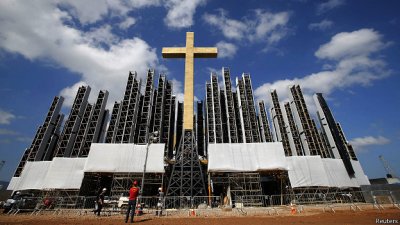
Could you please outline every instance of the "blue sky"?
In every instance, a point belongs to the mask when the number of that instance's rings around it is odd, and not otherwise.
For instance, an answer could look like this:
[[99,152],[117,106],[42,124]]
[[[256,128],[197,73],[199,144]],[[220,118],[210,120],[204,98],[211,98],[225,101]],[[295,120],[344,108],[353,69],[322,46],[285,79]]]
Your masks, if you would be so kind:
[[195,31],[195,46],[218,46],[220,56],[216,59],[196,59],[195,64],[195,96],[200,99],[204,99],[204,86],[212,70],[220,73],[221,67],[230,67],[232,78],[248,71],[251,75],[256,98],[268,101],[269,89],[276,89],[281,101],[287,100],[287,86],[294,84],[301,85],[311,112],[315,111],[311,97],[314,92],[323,92],[337,120],[341,123],[347,137],[353,144],[366,173],[370,178],[383,177],[385,173],[377,155],[382,154],[398,174],[400,170],[400,119],[398,115],[400,108],[399,74],[400,32],[400,2],[393,0],[378,1],[368,0],[335,0],[313,1],[308,0],[242,1],[203,0],[131,0],[109,1],[105,0],[67,1],[20,1],[2,0],[0,5],[0,160],[7,160],[0,174],[0,180],[9,180],[25,148],[29,146],[38,126],[42,123],[54,95],[63,95],[66,99],[63,110],[67,114],[78,86],[85,84],[92,86],[91,99],[92,102],[101,88],[110,91],[109,108],[114,100],[121,100],[129,70],[136,70],[142,78],[147,68],[155,68],[157,73],[164,73],[174,81],[175,92],[181,99],[184,68],[184,59],[161,59],[161,47],[184,46],[186,31]]

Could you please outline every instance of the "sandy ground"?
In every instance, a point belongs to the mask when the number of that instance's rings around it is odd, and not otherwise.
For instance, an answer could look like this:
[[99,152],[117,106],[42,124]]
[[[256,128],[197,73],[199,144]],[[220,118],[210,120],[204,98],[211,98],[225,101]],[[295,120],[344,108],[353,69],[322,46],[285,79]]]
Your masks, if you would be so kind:
[[[291,224],[358,224],[362,225],[371,224],[377,224],[377,219],[386,221],[392,220],[392,224],[400,224],[400,210],[395,208],[385,209],[386,210],[367,209],[362,211],[340,210],[336,210],[336,213],[331,212],[315,211],[311,211],[299,214],[292,215],[289,213],[278,215],[269,215],[266,213],[263,215],[247,215],[221,214],[210,216],[206,215],[190,216],[186,214],[159,217],[155,217],[153,214],[149,214],[135,217],[134,223],[145,225],[217,225],[234,225],[249,224],[253,225],[264,224],[280,224],[284,225]],[[56,224],[67,225],[77,224],[94,225],[104,224],[105,225],[124,224],[124,215],[101,216],[97,217],[90,214],[85,215],[67,214],[60,215],[46,214],[32,216],[26,213],[15,215],[0,215],[0,224],[11,224],[50,225]]]

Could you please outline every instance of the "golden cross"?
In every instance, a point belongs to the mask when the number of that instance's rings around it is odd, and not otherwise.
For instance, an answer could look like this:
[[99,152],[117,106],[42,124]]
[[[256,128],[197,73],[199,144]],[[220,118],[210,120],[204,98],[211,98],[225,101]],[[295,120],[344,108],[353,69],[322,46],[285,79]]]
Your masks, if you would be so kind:
[[185,58],[185,75],[184,98],[184,121],[183,128],[184,130],[188,129],[193,130],[193,118],[194,114],[193,110],[194,98],[194,58],[213,58],[217,57],[217,48],[213,47],[194,47],[194,32],[186,32],[186,47],[166,47],[162,48],[162,56],[165,58]]

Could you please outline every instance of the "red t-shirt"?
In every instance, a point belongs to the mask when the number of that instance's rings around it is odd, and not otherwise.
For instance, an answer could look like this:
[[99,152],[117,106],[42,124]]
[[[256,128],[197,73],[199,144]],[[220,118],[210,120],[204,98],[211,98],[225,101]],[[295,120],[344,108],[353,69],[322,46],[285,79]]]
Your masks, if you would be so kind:
[[130,187],[129,196],[129,200],[136,200],[137,197],[139,192],[139,188],[137,187],[132,187],[131,189]]

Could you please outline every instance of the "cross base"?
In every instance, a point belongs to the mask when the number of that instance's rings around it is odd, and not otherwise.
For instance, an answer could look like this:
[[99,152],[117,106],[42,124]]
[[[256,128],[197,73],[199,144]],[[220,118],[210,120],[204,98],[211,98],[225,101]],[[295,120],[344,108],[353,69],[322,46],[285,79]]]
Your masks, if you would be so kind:
[[181,208],[186,207],[193,207],[193,197],[198,196],[206,196],[207,193],[205,187],[203,172],[200,163],[197,150],[194,143],[195,140],[193,130],[185,129],[184,134],[178,148],[176,156],[176,161],[173,167],[167,191],[167,196],[174,196],[180,198],[174,198],[165,203],[167,207]]

